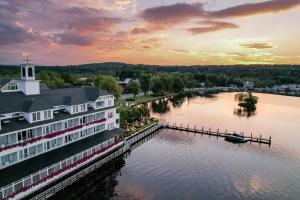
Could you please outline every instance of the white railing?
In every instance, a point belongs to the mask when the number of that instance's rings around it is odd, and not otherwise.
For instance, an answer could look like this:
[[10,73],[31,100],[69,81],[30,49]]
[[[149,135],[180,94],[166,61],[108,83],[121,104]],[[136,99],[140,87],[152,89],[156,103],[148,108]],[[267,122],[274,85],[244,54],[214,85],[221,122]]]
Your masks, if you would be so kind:
[[[61,161],[36,172],[15,182],[1,188],[0,191],[0,199],[10,198],[19,193],[24,192],[35,186],[48,180],[60,174],[69,170],[72,170],[80,164],[84,163],[92,158],[98,154],[102,154],[111,147],[115,145],[114,138],[112,138],[106,141],[74,155]],[[118,146],[122,144],[123,142],[119,143],[118,142]]]

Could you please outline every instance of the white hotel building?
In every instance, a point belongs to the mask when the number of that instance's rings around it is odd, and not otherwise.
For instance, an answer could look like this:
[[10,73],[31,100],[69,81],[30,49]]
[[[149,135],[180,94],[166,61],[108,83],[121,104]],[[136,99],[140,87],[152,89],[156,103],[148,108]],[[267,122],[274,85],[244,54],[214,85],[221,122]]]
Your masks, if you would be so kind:
[[23,197],[46,186],[46,185],[66,176],[77,169],[89,164],[96,159],[100,159],[104,154],[117,148],[122,144],[122,131],[119,127],[119,116],[116,112],[116,108],[114,104],[115,97],[104,91],[94,88],[88,87],[78,88],[48,89],[40,84],[40,80],[35,80],[35,70],[33,65],[29,64],[21,65],[21,79],[13,81],[2,80],[11,87],[3,86],[4,90],[0,90],[0,199],[10,199]]

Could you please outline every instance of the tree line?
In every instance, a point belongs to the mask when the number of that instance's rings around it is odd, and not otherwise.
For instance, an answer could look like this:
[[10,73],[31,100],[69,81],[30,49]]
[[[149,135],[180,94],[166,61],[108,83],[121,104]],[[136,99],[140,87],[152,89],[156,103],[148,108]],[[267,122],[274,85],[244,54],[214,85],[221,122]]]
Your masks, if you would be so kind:
[[[113,77],[115,81],[123,80],[128,77],[135,80],[139,80],[139,83],[131,83],[128,89],[135,94],[139,91],[146,92],[150,90],[157,95],[172,92],[176,92],[180,91],[184,88],[200,87],[204,84],[207,86],[228,86],[232,84],[242,86],[242,80],[250,80],[254,81],[256,87],[270,87],[277,84],[300,84],[300,66],[296,65],[244,65],[222,66],[213,65],[211,66],[166,66],[144,65],[132,65],[121,63],[99,63],[93,64],[70,66],[36,66],[37,78],[43,81],[50,88],[68,87],[72,86],[74,87],[90,85],[97,85],[101,84],[98,78],[101,76],[106,76]],[[0,66],[0,78],[5,77],[20,78],[20,70],[19,66]],[[84,77],[84,80],[79,79]]]

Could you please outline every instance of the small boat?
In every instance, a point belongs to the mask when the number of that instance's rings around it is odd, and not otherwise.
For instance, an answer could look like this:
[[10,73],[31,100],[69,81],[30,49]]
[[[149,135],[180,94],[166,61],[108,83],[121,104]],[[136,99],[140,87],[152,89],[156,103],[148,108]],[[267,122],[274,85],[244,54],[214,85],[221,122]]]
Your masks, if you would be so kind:
[[228,134],[225,136],[225,140],[228,141],[236,143],[244,143],[248,141],[248,139],[247,139],[243,136],[239,134],[233,133],[235,134]]

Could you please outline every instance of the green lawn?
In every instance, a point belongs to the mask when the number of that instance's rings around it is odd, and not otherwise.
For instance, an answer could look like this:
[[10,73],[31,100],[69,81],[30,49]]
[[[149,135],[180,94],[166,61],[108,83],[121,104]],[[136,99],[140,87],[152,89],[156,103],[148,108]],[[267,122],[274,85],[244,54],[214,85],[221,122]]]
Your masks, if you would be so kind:
[[151,101],[155,101],[159,99],[165,98],[167,97],[175,95],[173,94],[165,94],[167,95],[157,96],[138,96],[132,101],[128,101],[124,100],[130,104],[138,104],[145,103]]

